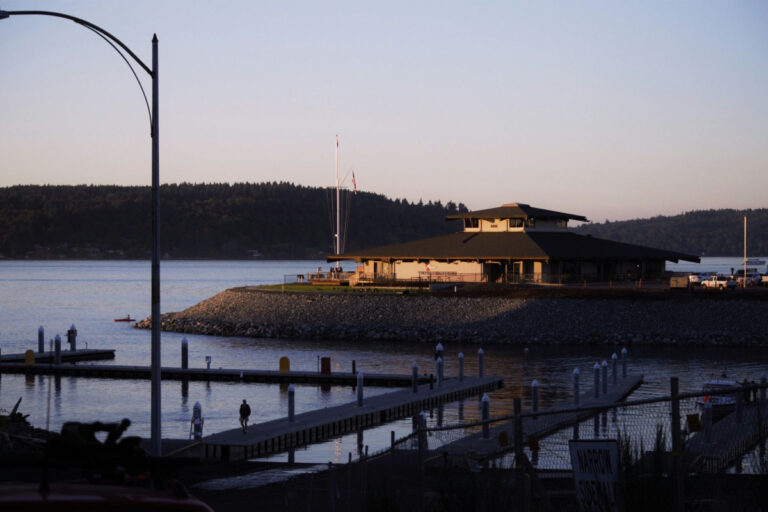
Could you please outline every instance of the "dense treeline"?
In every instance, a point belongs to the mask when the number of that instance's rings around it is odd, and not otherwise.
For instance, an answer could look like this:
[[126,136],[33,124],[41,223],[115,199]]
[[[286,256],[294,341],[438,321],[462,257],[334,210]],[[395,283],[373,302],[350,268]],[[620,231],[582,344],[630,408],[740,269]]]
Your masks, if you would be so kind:
[[684,252],[695,255],[706,256],[737,256],[743,254],[743,230],[744,216],[747,216],[747,239],[749,256],[768,256],[768,209],[753,209],[745,210],[721,209],[693,211],[673,216],[658,216],[650,218],[582,225],[576,231],[582,233],[588,233],[597,237]]
[[[183,184],[162,185],[160,191],[161,227],[161,252],[165,258],[322,258],[333,250],[333,217],[335,190],[273,182],[256,184]],[[151,195],[149,187],[99,186],[30,186],[0,187],[0,254],[7,258],[147,258],[151,250]],[[398,242],[455,231],[458,224],[445,222],[444,215],[467,209],[461,204],[435,202],[415,203],[364,192],[353,195],[348,192],[342,194],[342,204],[350,214],[346,219],[347,250]]]

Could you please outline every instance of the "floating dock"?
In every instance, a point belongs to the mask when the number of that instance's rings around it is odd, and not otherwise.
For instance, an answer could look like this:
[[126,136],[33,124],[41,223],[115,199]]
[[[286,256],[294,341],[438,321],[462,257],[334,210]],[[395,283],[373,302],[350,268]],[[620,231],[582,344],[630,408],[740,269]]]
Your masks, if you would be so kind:
[[[76,350],[64,350],[60,351],[62,362],[90,361],[97,360],[115,359],[115,349],[80,349]],[[25,363],[26,353],[17,353],[15,354],[3,354],[0,358],[0,363]],[[34,352],[35,360],[36,363],[52,363],[54,360],[54,352],[48,351],[43,352]]]
[[721,472],[734,464],[741,457],[755,446],[768,435],[768,401],[758,402],[744,406],[740,423],[735,411],[712,425],[710,439],[708,443],[704,431],[698,432],[689,438],[685,444],[685,454],[692,470],[711,473]]
[[[595,397],[593,390],[580,395],[579,406],[572,403],[561,403],[556,407],[545,410],[539,410],[535,417],[531,417],[532,412],[527,412],[522,421],[523,439],[527,440],[532,437],[537,439],[597,415],[596,410],[571,410],[577,408],[589,408],[606,407],[623,400],[643,383],[643,375],[629,375],[625,378],[619,378],[616,385],[609,386],[608,392]],[[488,440],[482,437],[482,432],[469,435],[437,449],[437,452],[455,456],[463,456],[469,454],[477,461],[483,461],[500,456],[514,449],[514,419],[491,427]],[[562,408],[565,412],[555,412]]]
[[204,457],[224,460],[234,460],[264,456],[323,441],[343,435],[415,415],[422,411],[436,406],[503,388],[503,379],[499,377],[464,377],[463,382],[456,378],[446,379],[441,386],[420,385],[416,394],[410,389],[365,398],[362,408],[355,402],[333,407],[315,410],[295,415],[293,423],[287,417],[249,426],[245,434],[238,428],[203,437]]
[[[246,369],[207,369],[203,368],[185,369],[174,367],[162,367],[161,378],[165,380],[218,381],[257,383],[340,385],[357,385],[357,375],[350,372],[338,372],[325,374],[311,371],[293,371],[287,372]],[[138,380],[151,379],[151,368],[147,366],[93,365],[58,365],[42,364],[28,365],[21,363],[6,363],[0,364],[0,373],[19,373],[35,375],[51,375],[72,377]],[[382,374],[364,373],[364,385],[380,387],[409,387],[413,384],[411,375],[395,374]],[[417,380],[421,383],[428,383],[431,378],[427,375],[420,375]]]

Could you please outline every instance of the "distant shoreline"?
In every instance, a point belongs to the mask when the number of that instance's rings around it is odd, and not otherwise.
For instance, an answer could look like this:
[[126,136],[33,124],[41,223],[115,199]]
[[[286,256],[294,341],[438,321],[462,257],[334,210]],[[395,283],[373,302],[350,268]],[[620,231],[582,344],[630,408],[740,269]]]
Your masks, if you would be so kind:
[[[650,297],[619,295],[615,298],[538,296],[524,297],[419,294],[295,293],[270,292],[252,288],[235,288],[226,290],[183,311],[162,315],[162,330],[174,332],[238,337],[365,341],[376,340],[435,343],[445,341],[462,343],[547,344],[621,344],[715,346],[768,346],[768,332],[761,320],[766,309],[765,293],[750,298],[715,294],[664,294]],[[149,318],[135,324],[140,328],[150,328]]]

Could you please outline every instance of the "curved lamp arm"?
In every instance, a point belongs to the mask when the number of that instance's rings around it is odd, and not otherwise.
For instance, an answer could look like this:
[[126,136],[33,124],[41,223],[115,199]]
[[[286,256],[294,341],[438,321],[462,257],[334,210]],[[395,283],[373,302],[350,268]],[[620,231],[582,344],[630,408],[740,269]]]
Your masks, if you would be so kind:
[[70,20],[85,27],[95,33],[107,42],[121,57],[129,67],[135,78],[139,86],[146,105],[149,117],[151,135],[154,134],[153,114],[144,88],[133,67],[123,53],[119,51],[118,46],[129,55],[150,77],[154,78],[154,72],[120,40],[104,29],[88,21],[67,14],[49,11],[4,11],[0,10],[0,19],[4,19],[14,15],[39,15],[55,17]]

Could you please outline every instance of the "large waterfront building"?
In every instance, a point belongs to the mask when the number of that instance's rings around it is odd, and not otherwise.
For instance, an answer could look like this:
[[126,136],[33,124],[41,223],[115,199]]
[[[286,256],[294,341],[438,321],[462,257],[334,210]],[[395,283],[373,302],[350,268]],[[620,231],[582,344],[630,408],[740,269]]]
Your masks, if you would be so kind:
[[385,280],[415,280],[477,282],[564,282],[578,280],[598,280],[603,281],[649,277],[660,277],[665,271],[665,262],[682,260],[699,262],[699,257],[676,252],[596,238],[589,235],[580,235],[568,230],[569,220],[587,222],[584,216],[538,208],[521,203],[511,203],[500,207],[446,216],[446,220],[462,221],[463,229],[457,233],[330,256],[327,261],[355,260],[358,264],[354,281]]

